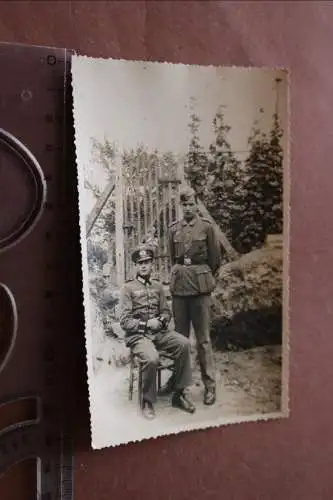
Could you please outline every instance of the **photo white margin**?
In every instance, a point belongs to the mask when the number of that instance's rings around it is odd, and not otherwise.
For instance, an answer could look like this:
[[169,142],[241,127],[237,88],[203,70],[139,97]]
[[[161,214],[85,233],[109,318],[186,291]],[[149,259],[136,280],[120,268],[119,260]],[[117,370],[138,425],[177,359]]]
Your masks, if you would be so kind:
[[256,69],[285,71],[287,75],[287,114],[288,118],[286,135],[287,139],[287,157],[284,161],[283,184],[283,296],[282,312],[283,314],[282,343],[281,392],[281,411],[277,412],[229,418],[225,417],[218,419],[203,421],[199,424],[190,422],[185,426],[175,426],[165,431],[153,429],[149,435],[139,436],[135,439],[119,442],[115,439],[99,443],[94,442],[94,420],[93,416],[94,398],[91,382],[93,375],[92,337],[90,333],[92,329],[90,297],[87,246],[86,221],[82,209],[82,195],[84,188],[84,172],[78,160],[78,152],[80,148],[78,135],[75,109],[76,103],[76,83],[74,73],[76,64],[83,60],[94,62],[111,60],[142,63],[180,65],[189,66],[183,63],[136,60],[127,60],[120,58],[91,57],[83,55],[73,55],[71,63],[71,82],[72,88],[75,154],[77,177],[81,259],[84,317],[84,332],[86,352],[86,361],[88,382],[90,431],[92,449],[99,450],[110,447],[114,447],[180,433],[202,430],[235,424],[243,424],[264,421],[279,420],[288,418],[290,414],[289,400],[290,380],[290,301],[290,206],[291,174],[291,116],[290,103],[291,93],[290,70],[284,67],[252,66],[195,65],[188,64],[193,67],[222,67],[249,70]]

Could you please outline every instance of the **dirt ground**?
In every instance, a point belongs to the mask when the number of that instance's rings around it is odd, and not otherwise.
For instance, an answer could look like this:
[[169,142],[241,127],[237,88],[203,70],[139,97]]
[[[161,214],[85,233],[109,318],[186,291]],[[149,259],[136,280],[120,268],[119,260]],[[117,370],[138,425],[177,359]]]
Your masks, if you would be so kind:
[[[173,433],[254,419],[257,416],[279,416],[281,400],[281,346],[270,346],[251,349],[241,352],[215,353],[217,372],[217,400],[214,406],[210,407],[203,405],[203,389],[198,365],[195,361],[195,346],[192,350],[194,382],[189,391],[197,409],[193,416],[171,407],[170,397],[159,398],[156,406],[157,418],[152,421],[145,420],[140,413],[138,406],[137,381],[135,381],[133,398],[130,402],[128,395],[129,379],[129,367],[125,365],[105,362],[107,355],[98,368],[90,386],[92,419],[92,439],[95,449]],[[165,372],[164,381],[169,373]]]

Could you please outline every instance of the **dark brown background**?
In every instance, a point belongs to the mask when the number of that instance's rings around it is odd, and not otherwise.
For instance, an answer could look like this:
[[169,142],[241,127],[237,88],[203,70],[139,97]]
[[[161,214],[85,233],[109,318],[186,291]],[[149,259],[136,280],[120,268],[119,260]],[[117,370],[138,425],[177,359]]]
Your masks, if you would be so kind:
[[[332,112],[333,106],[333,79],[332,58],[333,36],[333,6],[327,2],[310,3],[182,2],[1,2],[0,7],[0,41],[16,42],[73,48],[86,55],[204,64],[285,66],[292,71],[291,105],[292,122],[291,172],[292,176],[291,307],[291,416],[288,420],[236,425],[222,428],[183,434],[102,451],[90,451],[88,400],[85,378],[84,350],[78,345],[79,364],[77,392],[79,401],[77,413],[75,500],[172,500],[234,500],[330,500],[333,496],[333,378],[332,357],[333,235],[331,219],[333,180],[332,154],[333,134]],[[0,497],[6,500],[32,498],[28,473],[11,471],[3,480]]]

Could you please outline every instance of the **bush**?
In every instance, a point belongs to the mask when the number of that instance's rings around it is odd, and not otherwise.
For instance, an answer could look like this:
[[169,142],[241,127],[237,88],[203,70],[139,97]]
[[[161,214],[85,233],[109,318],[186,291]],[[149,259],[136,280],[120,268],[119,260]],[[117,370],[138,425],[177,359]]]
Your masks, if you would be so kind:
[[231,345],[244,348],[275,343],[281,344],[282,318],[282,249],[265,247],[260,250],[256,250],[242,257],[236,262],[227,264],[221,268],[217,281],[217,285],[212,296],[212,337],[218,347],[225,347]]

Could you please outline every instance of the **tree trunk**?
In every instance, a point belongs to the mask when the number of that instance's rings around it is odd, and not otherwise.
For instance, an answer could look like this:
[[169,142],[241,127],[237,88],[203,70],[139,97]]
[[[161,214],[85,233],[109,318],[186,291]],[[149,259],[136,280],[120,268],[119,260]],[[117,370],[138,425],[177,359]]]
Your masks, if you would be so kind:
[[87,219],[86,228],[87,237],[89,236],[94,225],[96,221],[108,200],[115,188],[115,183],[112,179],[107,185],[100,197],[97,201],[94,207],[89,215]]

